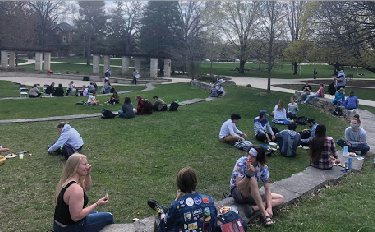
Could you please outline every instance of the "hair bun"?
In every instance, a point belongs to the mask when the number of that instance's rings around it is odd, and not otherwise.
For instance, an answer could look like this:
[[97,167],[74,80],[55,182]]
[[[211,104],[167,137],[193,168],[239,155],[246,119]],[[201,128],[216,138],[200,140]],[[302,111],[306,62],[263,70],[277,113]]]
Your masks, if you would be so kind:
[[361,118],[360,117],[359,114],[355,114],[353,117],[357,119]]

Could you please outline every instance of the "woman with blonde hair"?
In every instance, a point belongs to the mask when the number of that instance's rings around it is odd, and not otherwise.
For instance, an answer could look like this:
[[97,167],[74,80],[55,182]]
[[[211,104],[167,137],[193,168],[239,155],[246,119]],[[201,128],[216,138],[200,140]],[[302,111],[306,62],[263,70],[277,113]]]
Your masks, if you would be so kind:
[[109,199],[108,195],[100,199],[92,205],[88,205],[89,200],[86,194],[86,192],[90,190],[92,181],[91,178],[91,167],[88,163],[86,156],[76,153],[69,157],[63,170],[61,178],[57,186],[54,199],[55,205],[54,221],[53,228],[55,232],[69,232],[73,231],[88,232],[98,232],[103,229],[106,225],[114,224],[112,213],[106,212],[95,212],[96,207],[107,205]]
[[275,105],[274,110],[272,113],[274,116],[274,120],[273,118],[272,123],[283,124],[288,124],[289,122],[286,115],[286,111],[284,107],[284,104],[282,99],[281,98],[278,102],[278,105]]

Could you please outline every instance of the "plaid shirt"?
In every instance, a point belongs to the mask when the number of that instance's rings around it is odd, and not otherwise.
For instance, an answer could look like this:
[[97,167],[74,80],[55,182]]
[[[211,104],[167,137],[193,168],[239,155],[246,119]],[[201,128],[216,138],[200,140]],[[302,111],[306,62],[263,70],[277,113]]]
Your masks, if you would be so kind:
[[332,153],[335,158],[338,158],[337,151],[335,145],[334,139],[331,137],[325,137],[324,146],[324,148],[321,154],[319,159],[316,161],[311,160],[311,166],[312,166],[319,169],[331,169],[333,165],[331,161],[330,155],[332,151]]

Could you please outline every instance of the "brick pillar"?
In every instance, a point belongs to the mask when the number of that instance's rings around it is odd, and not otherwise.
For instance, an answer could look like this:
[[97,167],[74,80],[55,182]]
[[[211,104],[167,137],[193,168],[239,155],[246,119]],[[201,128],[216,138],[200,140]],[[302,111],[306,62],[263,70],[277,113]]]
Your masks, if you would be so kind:
[[39,52],[36,52],[35,55],[35,70],[37,71],[41,71],[42,69],[42,61],[43,53]]
[[135,70],[138,70],[140,72],[138,73],[142,73],[140,71],[141,66],[141,59],[139,57],[135,57]]
[[10,51],[8,52],[9,56],[9,68],[15,68],[15,57],[16,59],[15,55],[15,51]]
[[156,58],[151,58],[150,61],[150,77],[157,78],[158,74],[157,76],[158,72],[158,59]]
[[1,67],[3,68],[7,68],[8,66],[8,52],[4,50],[2,50],[1,53]]
[[110,66],[110,56],[108,55],[104,55],[104,60],[103,75]]
[[171,59],[164,59],[164,77],[170,77],[171,75]]
[[44,70],[50,70],[51,58],[51,54],[50,52],[46,52],[45,54],[44,52]]
[[124,56],[122,58],[122,74],[124,75],[128,75],[129,73],[129,65],[130,57]]
[[99,68],[100,60],[100,56],[98,54],[94,54],[93,59],[93,73],[95,74],[99,74]]

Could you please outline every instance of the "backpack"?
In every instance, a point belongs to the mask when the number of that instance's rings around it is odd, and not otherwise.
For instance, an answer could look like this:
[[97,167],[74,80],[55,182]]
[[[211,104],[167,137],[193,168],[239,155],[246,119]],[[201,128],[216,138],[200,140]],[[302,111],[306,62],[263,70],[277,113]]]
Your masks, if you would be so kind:
[[305,130],[300,132],[301,138],[302,139],[307,139],[311,137],[311,130]]
[[153,105],[148,99],[144,99],[144,108],[146,112],[150,112],[151,111],[152,113],[153,109]]
[[247,225],[246,223],[236,212],[232,211],[228,211],[228,212],[218,217],[218,225],[220,225],[222,232],[227,232],[234,231],[243,232],[247,231]]
[[306,117],[302,116],[298,117],[297,118],[295,121],[296,123],[302,125],[306,125],[307,121]]
[[177,111],[177,110],[179,106],[178,101],[172,101],[171,105],[169,107],[169,111]]
[[238,149],[240,150],[247,151],[250,146],[251,148],[252,144],[250,141],[242,141],[240,142],[235,142],[234,146]]
[[329,85],[328,90],[329,94],[331,95],[335,95],[336,91],[335,87],[334,86],[334,82],[333,82]]
[[279,130],[274,124],[271,128],[274,133],[274,134],[279,133]]
[[110,91],[110,93],[114,93],[115,92],[115,88],[113,86]]
[[105,108],[105,109],[102,110],[102,119],[112,119],[116,116],[112,113],[113,112],[109,110]]
[[213,97],[218,97],[218,92],[216,88],[212,88],[210,92],[210,95],[208,96]]
[[263,147],[265,151],[265,155],[269,156],[274,155],[275,155],[274,150],[272,149],[268,146],[261,144],[259,146]]

